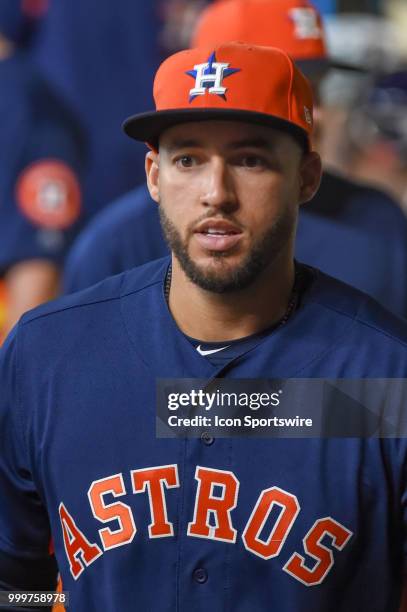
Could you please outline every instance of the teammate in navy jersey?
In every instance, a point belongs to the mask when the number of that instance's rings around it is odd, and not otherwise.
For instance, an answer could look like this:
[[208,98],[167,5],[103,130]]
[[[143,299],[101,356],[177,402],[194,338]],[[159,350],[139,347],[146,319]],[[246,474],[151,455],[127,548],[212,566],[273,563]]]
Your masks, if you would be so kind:
[[159,38],[161,24],[157,2],[140,2],[133,0],[121,0],[120,9],[110,0],[83,0],[79,3],[68,0],[58,0],[49,2],[49,7],[36,36],[33,55],[46,76],[76,111],[85,127],[89,143],[90,154],[84,187],[84,199],[86,203],[86,217],[89,218],[109,202],[144,180],[144,145],[130,146],[119,130],[124,117],[136,110],[140,112],[151,108],[151,90],[154,73],[160,61]]
[[[404,272],[407,264],[407,220],[393,198],[375,188],[353,182],[327,171],[323,177],[321,188],[313,200],[301,209],[296,248],[297,258],[368,293],[392,311],[404,317],[407,313],[407,278]],[[307,2],[292,0],[275,0],[269,3],[262,0],[228,0],[209,7],[202,17],[192,42],[192,46],[201,43],[209,46],[223,40],[245,40],[257,44],[277,46],[286,50],[301,66],[315,84],[315,94],[321,73],[328,65],[321,21],[317,11]],[[84,231],[74,246],[66,262],[65,275],[65,291],[70,292],[84,288],[106,277],[162,256],[166,250],[159,223],[158,213],[145,187],[140,187],[112,203]]]
[[[171,256],[106,280],[93,287],[41,307],[25,315],[4,346],[0,358],[0,435],[3,442],[0,470],[0,534],[0,588],[53,589],[56,577],[52,549],[74,612],[93,610],[221,611],[338,612],[391,612],[400,610],[405,550],[407,441],[375,438],[253,439],[236,438],[164,439],[156,437],[156,379],[331,378],[405,378],[407,370],[407,326],[364,294],[315,270],[294,263],[294,238],[299,204],[312,198],[321,176],[320,157],[311,150],[312,94],[307,81],[286,54],[276,49],[232,43],[177,53],[161,65],[155,80],[156,111],[129,118],[124,127],[129,136],[151,144],[146,159],[148,189],[158,205]],[[390,408],[400,417],[404,406],[397,403]]]
[[[4,277],[8,292],[8,302],[6,326],[10,329],[23,312],[56,295],[59,289],[59,275],[62,262],[68,248],[79,230],[82,205],[82,197],[80,184],[86,153],[83,134],[77,118],[30,61],[28,49],[30,33],[34,22],[31,11],[28,15],[22,11],[22,2],[5,0],[0,9],[0,275]],[[25,2],[23,7],[34,9],[33,2]]]

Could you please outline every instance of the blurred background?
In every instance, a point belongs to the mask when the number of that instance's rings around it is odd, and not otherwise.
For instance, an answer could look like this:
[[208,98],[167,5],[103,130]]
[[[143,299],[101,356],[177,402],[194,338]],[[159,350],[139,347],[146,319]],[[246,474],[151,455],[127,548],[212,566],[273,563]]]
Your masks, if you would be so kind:
[[[202,10],[212,2],[201,0],[80,0],[0,0],[0,324],[3,336],[24,311],[59,294],[65,261],[76,238],[111,201],[144,182],[144,148],[130,141],[122,134],[120,127],[126,116],[153,108],[152,91],[153,75],[160,62],[170,53],[187,47]],[[402,211],[407,211],[407,0],[315,0],[314,4],[323,17],[329,54],[334,59],[345,62],[356,70],[330,70],[319,86],[323,109],[321,117],[324,127],[318,146],[326,166],[337,170],[345,176],[377,186],[393,197]]]

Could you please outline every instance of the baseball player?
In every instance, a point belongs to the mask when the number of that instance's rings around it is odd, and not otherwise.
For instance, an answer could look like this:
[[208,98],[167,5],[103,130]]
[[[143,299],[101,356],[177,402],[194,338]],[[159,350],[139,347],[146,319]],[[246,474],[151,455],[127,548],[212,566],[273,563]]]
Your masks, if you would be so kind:
[[[404,316],[407,312],[407,285],[404,272],[407,260],[407,222],[398,205],[387,195],[375,188],[349,181],[331,172],[325,171],[319,192],[300,212],[296,249],[298,259],[314,266],[370,294],[391,310]],[[318,79],[329,64],[326,54],[321,19],[311,4],[302,0],[226,0],[209,7],[199,23],[191,46],[203,44],[209,46],[225,40],[240,40],[283,48],[298,62],[314,84],[316,95]],[[78,290],[109,276],[164,255],[167,248],[163,238],[156,209],[145,187],[140,187],[116,201],[88,226],[74,246],[67,260],[65,271],[65,288],[67,292]]]
[[[25,315],[2,349],[0,360],[0,498],[0,582],[2,589],[53,589],[55,581],[54,555],[74,612],[93,610],[215,611],[253,612],[397,611],[400,607],[403,573],[407,442],[403,439],[355,438],[261,439],[212,437],[164,439],[156,436],[156,379],[191,379],[310,378],[405,378],[407,369],[407,330],[404,322],[388,313],[368,296],[312,268],[293,263],[298,205],[310,199],[318,187],[321,171],[319,155],[311,150],[312,96],[309,84],[287,54],[277,49],[229,43],[179,52],[165,61],[157,72],[154,89],[156,111],[133,116],[125,124],[126,134],[151,146],[146,158],[147,182],[151,196],[157,203],[171,255],[39,308]],[[391,408],[402,417],[398,403]]]
[[59,289],[60,268],[68,247],[79,230],[82,208],[81,179],[85,157],[84,136],[77,118],[30,61],[27,38],[31,22],[22,11],[22,2],[6,0],[0,7],[0,267],[0,277],[4,278],[8,294],[8,305],[5,325],[10,329],[23,312],[56,295]]
[[377,183],[394,195],[400,201],[404,211],[407,211],[407,124],[406,120],[407,88],[407,70],[400,70],[378,77],[362,94],[349,115],[348,121],[345,127],[345,147],[348,172],[365,180],[374,178]]
[[161,25],[157,2],[136,2],[132,0],[121,0],[119,11],[111,0],[84,0],[78,3],[70,0],[59,0],[51,3],[36,37],[33,54],[42,71],[75,110],[85,127],[89,143],[89,160],[83,188],[87,220],[109,202],[144,181],[144,145],[132,146],[122,137],[119,127],[125,117],[136,109],[140,112],[151,108],[151,89],[154,74],[161,60],[159,48],[159,36]]

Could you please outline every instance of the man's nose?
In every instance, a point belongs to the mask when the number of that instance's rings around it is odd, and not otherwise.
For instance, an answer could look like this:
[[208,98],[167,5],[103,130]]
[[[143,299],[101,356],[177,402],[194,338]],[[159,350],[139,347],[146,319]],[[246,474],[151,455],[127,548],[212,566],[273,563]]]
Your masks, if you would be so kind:
[[211,161],[207,168],[207,172],[205,174],[201,202],[204,206],[216,208],[223,210],[232,211],[236,209],[238,205],[234,181],[231,170],[223,159],[218,158]]

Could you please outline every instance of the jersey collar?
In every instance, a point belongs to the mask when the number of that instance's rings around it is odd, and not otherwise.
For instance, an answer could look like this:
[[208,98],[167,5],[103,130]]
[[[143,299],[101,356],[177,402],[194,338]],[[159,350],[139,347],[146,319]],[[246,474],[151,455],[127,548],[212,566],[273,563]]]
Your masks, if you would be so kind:
[[[357,301],[350,303],[354,312],[349,312],[349,297],[339,290],[335,281],[316,271],[314,281],[303,297],[301,305],[286,324],[265,338],[260,337],[259,342],[231,362],[221,367],[214,366],[204,357],[200,355],[177,326],[168,308],[164,294],[164,279],[171,259],[167,257],[157,261],[148,282],[141,285],[132,282],[133,271],[129,272],[121,296],[121,309],[124,322],[133,349],[155,378],[177,378],[250,377],[284,378],[301,376],[313,362],[319,359],[347,334],[354,323],[358,305]],[[334,315],[342,308],[348,312],[341,318]],[[327,309],[332,311],[332,316],[321,316]],[[335,311],[331,308],[334,300]]]

